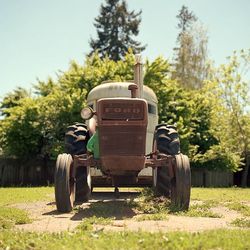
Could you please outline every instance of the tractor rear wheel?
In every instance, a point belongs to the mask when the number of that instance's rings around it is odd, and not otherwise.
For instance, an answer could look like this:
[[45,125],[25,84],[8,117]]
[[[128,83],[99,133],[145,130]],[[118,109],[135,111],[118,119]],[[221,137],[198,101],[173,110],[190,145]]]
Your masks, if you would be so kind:
[[[156,127],[155,133],[155,137],[154,141],[153,150],[154,151],[158,150],[161,154],[171,155],[175,156],[173,155],[179,154],[180,150],[180,143],[178,134],[175,127],[171,125],[161,124]],[[153,185],[156,189],[157,196],[158,195],[162,195],[168,197],[170,197],[171,185],[171,181],[167,166],[163,166],[165,167],[159,167],[153,170]]]
[[171,125],[161,124],[156,127],[155,136],[156,141],[157,145],[157,148],[161,154],[162,153],[169,155],[175,155],[180,153],[180,143],[179,136],[177,132],[175,127]]
[[55,197],[57,209],[60,212],[69,212],[72,210],[75,198],[75,184],[74,179],[71,175],[73,166],[73,160],[70,154],[64,154],[59,154],[57,160],[56,164],[55,177],[54,175],[55,181]]
[[[89,139],[89,133],[85,124],[81,123],[76,123],[76,124],[69,126],[66,131],[65,136],[65,148],[66,152],[72,155],[76,155],[85,154],[87,150],[86,147],[87,147],[87,143]],[[90,172],[89,168],[82,167],[78,167],[76,170],[76,174],[75,178],[76,184],[76,189],[75,200],[78,202],[83,202],[88,200],[91,192],[91,181]]]
[[86,148],[88,139],[89,139],[89,134],[86,125],[81,123],[77,123],[68,127],[67,128],[65,135],[65,149],[66,153],[73,155],[76,155],[85,154],[87,150]]
[[171,204],[175,209],[180,210],[188,210],[190,201],[191,182],[191,178],[190,165],[189,160],[187,156],[182,154],[180,154],[175,156],[175,161],[176,163],[174,169],[175,174],[175,178],[171,180]]
[[76,196],[75,201],[78,202],[84,202],[88,201],[91,193],[91,180],[90,171],[90,167],[78,167],[76,171]]
[[169,197],[170,199],[171,181],[169,177],[168,170],[168,168],[166,167],[159,167],[153,170],[153,185],[155,189],[157,195]]

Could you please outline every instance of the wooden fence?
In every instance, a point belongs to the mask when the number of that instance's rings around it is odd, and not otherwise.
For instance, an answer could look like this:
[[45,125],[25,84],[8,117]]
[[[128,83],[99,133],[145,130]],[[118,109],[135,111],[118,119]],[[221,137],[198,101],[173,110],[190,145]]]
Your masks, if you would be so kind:
[[[52,184],[54,180],[54,175],[55,161],[51,160],[47,161],[40,159],[35,159],[25,162],[21,162],[15,159],[0,158],[0,186],[25,186],[30,185],[34,186],[47,185]],[[209,171],[205,169],[194,169],[194,167],[191,171],[192,181],[192,186],[202,187],[226,187],[234,185],[233,173],[229,172],[215,171]]]
[[33,186],[48,185],[54,182],[54,171],[55,161],[47,161],[40,159],[36,159],[30,160],[25,163],[15,159],[8,159],[0,159],[0,186],[24,186],[31,185]]
[[226,187],[233,186],[234,184],[234,174],[231,172],[222,171],[216,170],[211,170],[195,168],[192,168],[191,173],[191,178],[192,186],[199,187]]

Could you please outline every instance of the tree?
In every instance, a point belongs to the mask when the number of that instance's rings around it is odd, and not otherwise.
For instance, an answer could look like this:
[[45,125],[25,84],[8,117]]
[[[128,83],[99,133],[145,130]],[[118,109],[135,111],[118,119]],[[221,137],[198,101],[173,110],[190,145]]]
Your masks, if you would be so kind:
[[192,132],[190,124],[192,115],[191,105],[192,101],[186,91],[185,91],[179,87],[176,81],[171,79],[171,70],[170,63],[162,57],[158,57],[151,64],[147,59],[145,66],[145,70],[144,83],[148,86],[153,89],[158,99],[158,105],[159,123],[176,124],[181,140],[181,148],[183,153],[190,155],[193,147],[190,143],[190,139]]
[[38,79],[36,80],[38,81],[35,85],[34,83],[35,94],[39,95],[40,96],[46,96],[50,94],[52,92],[56,85],[53,81],[52,78],[48,78],[47,82],[42,81]]
[[220,69],[220,86],[222,90],[222,96],[229,114],[229,120],[231,125],[230,134],[234,139],[238,149],[244,158],[245,162],[245,166],[243,170],[242,181],[241,185],[244,187],[247,185],[247,178],[249,166],[248,157],[250,150],[250,133],[249,135],[250,127],[250,115],[249,110],[246,109],[250,107],[250,84],[249,79],[247,83],[247,74],[249,73],[250,65],[250,50],[246,51],[242,50],[239,55],[235,51],[233,56],[229,57],[229,63],[226,65],[222,65]]
[[[49,79],[44,82],[39,81],[35,87],[37,94],[22,99],[7,110],[10,115],[0,120],[0,143],[4,155],[15,156],[24,160],[30,157],[41,156],[46,159],[55,157],[63,151],[64,141],[64,134],[67,127],[75,122],[81,122],[80,111],[86,104],[86,97],[88,92],[103,81],[108,80],[122,81],[133,79],[133,67],[135,60],[132,50],[126,55],[123,61],[116,62],[106,57],[102,59],[96,52],[86,59],[84,65],[80,65],[72,61],[68,70],[61,72],[53,82]],[[224,168],[232,170],[237,170],[240,160],[240,153],[243,147],[238,145],[242,145],[241,137],[234,130],[237,124],[232,122],[232,115],[227,107],[220,83],[226,83],[226,79],[230,79],[228,72],[234,72],[227,64],[216,78],[199,90],[188,90],[180,87],[176,80],[171,78],[172,70],[170,63],[161,56],[151,62],[147,60],[144,66],[145,68],[144,83],[153,89],[157,96],[158,100],[159,122],[171,124],[176,124],[181,140],[182,153],[188,154],[194,166],[212,166],[212,168]],[[250,132],[249,121],[249,113],[244,112],[240,121],[247,136]],[[242,101],[246,99],[243,94],[248,92],[242,88],[236,93],[241,93],[240,97]],[[224,77],[225,72],[229,77]]]
[[41,122],[39,119],[39,102],[38,102],[30,97],[27,97],[20,100],[19,104],[12,107],[8,108],[8,113],[9,115],[2,120],[0,126],[0,138],[1,146],[5,155],[18,157],[20,159],[25,160],[39,153],[39,150],[42,136],[41,131]]
[[135,53],[139,53],[145,49],[145,46],[141,46],[141,43],[136,41],[131,37],[137,36],[139,32],[139,25],[141,21],[140,15],[142,14],[140,10],[137,14],[133,11],[128,11],[126,2],[118,0],[106,0],[106,5],[101,4],[100,14],[95,20],[94,26],[97,28],[97,32],[98,38],[95,40],[91,38],[90,43],[92,50],[90,54],[93,54],[96,50],[102,59],[106,56],[115,61],[122,59],[127,53],[129,48]]
[[195,16],[193,12],[189,12],[189,11],[187,7],[183,5],[178,15],[176,16],[179,20],[178,27],[180,30],[180,32],[178,36],[179,37],[184,33],[186,32],[192,27],[193,23],[193,22],[197,21],[197,17]]
[[249,109],[250,105],[250,87],[249,83],[250,55],[250,50],[246,51],[243,50],[239,53],[235,52],[232,56],[228,58],[228,63],[224,64],[219,67],[213,80],[209,82],[210,86],[207,93],[213,112],[212,111],[213,120],[211,130],[220,143],[220,148],[217,147],[216,150],[224,153],[231,157],[231,161],[237,166],[235,170],[239,169],[240,166],[244,165],[242,179],[242,186],[246,186],[247,182],[247,176],[249,171],[250,133],[250,113]]
[[198,25],[197,18],[193,13],[188,10],[184,5],[177,16],[179,20],[178,27],[180,29],[180,33],[178,34],[177,41],[178,47],[175,48],[174,70],[173,76],[180,84],[182,86],[189,89],[200,89],[203,85],[203,81],[207,78],[209,70],[209,65],[207,62],[207,44],[208,40],[206,32],[202,25]]
[[19,102],[23,99],[30,96],[30,93],[25,89],[21,87],[17,87],[14,91],[7,94],[6,95],[3,99],[3,100],[0,105],[0,110],[2,114],[2,115],[9,116],[9,108],[11,108],[19,105]]
[[86,95],[92,88],[104,81],[110,79],[120,81],[127,79],[133,80],[133,71],[134,59],[132,51],[125,56],[124,61],[115,62],[107,58],[102,59],[96,54],[86,58],[85,64],[82,66],[72,61],[68,70],[59,74],[57,79],[53,82],[50,78],[44,82],[39,80],[34,86],[36,95],[28,97],[22,98],[15,103],[11,102],[5,110],[9,115],[0,120],[0,137],[1,153],[7,156],[17,157],[22,160],[35,157],[40,156],[46,159],[51,158],[55,158],[59,153],[63,152],[64,142],[64,136],[67,126],[77,122],[83,122],[80,116],[80,111],[86,104]]

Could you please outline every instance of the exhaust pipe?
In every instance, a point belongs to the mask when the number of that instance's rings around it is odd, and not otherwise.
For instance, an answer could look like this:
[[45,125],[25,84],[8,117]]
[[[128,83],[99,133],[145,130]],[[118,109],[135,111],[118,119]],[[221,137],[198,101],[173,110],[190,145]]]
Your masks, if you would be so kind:
[[136,54],[135,56],[135,60],[134,73],[134,81],[137,86],[138,86],[137,95],[138,98],[142,98],[143,96],[143,69],[142,56],[140,54]]

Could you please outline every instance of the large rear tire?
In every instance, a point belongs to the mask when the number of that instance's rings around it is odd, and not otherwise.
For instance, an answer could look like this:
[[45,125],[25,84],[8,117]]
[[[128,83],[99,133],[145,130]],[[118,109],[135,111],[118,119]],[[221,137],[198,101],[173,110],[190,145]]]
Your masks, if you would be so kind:
[[175,155],[180,153],[180,143],[179,136],[177,132],[175,127],[171,125],[161,124],[156,127],[155,136],[156,141],[157,145],[157,148],[161,154],[162,153],[169,155]]
[[65,149],[66,153],[73,155],[76,155],[85,154],[87,150],[86,148],[87,144],[87,142],[89,139],[89,135],[86,124],[81,123],[77,123],[68,127],[67,128],[65,135]]
[[69,212],[72,210],[75,198],[75,185],[74,178],[71,178],[71,175],[73,167],[73,162],[72,158],[70,154],[64,154],[66,153],[58,155],[58,156],[56,164],[55,176],[55,197],[57,210],[60,212]]
[[155,189],[157,195],[163,196],[170,197],[171,183],[171,181],[169,177],[168,168],[164,166],[162,167],[158,167],[154,169],[153,170],[153,185]]
[[[162,154],[171,155],[175,155],[180,153],[180,143],[178,134],[175,127],[171,125],[161,124],[156,127],[155,134],[153,149],[153,151],[159,150],[158,151]],[[169,178],[170,174],[169,174],[167,166],[162,166],[164,167],[159,167],[153,170],[153,186],[155,187],[157,195],[164,195],[162,196],[170,197],[171,185],[171,179]]]
[[76,202],[84,202],[88,201],[91,193],[91,180],[90,171],[90,167],[78,167],[76,171]]
[[175,160],[176,164],[174,169],[175,173],[175,177],[171,182],[171,204],[175,209],[180,210],[188,210],[190,201],[191,187],[191,178],[190,165],[189,160],[187,156],[182,154],[180,154],[175,156]]
[[[66,152],[72,155],[76,155],[85,154],[87,150],[87,143],[89,139],[89,133],[85,124],[81,123],[76,123],[76,124],[69,126],[66,131],[65,136],[65,148]],[[88,201],[91,191],[91,180],[89,166],[88,168],[82,167],[78,167],[76,170],[76,177],[75,175],[76,186],[75,201],[78,202],[83,202]]]

